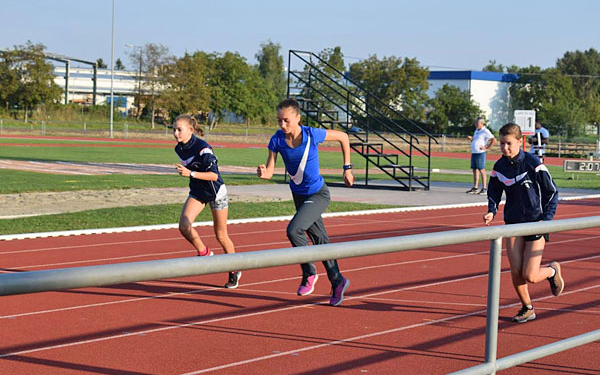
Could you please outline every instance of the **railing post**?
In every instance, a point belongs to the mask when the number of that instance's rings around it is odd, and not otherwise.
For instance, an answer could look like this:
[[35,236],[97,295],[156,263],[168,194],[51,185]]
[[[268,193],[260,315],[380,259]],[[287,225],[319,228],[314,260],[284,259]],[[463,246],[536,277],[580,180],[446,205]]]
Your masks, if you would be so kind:
[[[486,326],[485,353],[485,363],[489,363],[495,366],[497,355],[498,325],[499,305],[500,287],[501,265],[502,237],[491,240],[490,247],[490,253],[488,285],[488,292]],[[494,375],[497,371],[493,371],[490,375]]]
[[444,134],[442,134],[442,141],[441,152],[445,152],[446,139],[446,135]]

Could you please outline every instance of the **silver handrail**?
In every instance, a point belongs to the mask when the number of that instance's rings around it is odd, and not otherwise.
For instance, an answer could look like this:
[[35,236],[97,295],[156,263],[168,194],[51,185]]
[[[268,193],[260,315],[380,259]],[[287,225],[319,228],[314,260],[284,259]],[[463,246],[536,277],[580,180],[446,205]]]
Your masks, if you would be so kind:
[[494,374],[498,371],[600,339],[600,330],[594,331],[496,360],[497,342],[502,240],[504,236],[519,236],[600,227],[600,216],[543,222],[494,226],[387,238],[248,252],[208,257],[194,257],[58,269],[4,274],[0,274],[0,295],[8,295],[119,284],[151,280],[201,275],[239,270],[256,269],[310,262],[363,256],[457,244],[486,240],[491,240],[488,287],[485,357],[483,364],[452,373],[452,375],[473,375]]

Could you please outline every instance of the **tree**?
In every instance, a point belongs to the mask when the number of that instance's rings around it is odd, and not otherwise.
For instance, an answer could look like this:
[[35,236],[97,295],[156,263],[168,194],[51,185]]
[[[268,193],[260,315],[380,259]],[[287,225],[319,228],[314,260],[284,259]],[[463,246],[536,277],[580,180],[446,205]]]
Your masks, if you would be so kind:
[[196,52],[191,55],[187,53],[182,57],[164,67],[164,80],[165,88],[158,96],[157,104],[163,106],[169,113],[170,117],[175,117],[180,114],[189,113],[194,115],[205,114],[210,110],[211,90],[208,84],[208,78],[210,74],[211,68],[210,56],[203,52]]
[[277,105],[279,101],[285,98],[286,94],[286,80],[284,72],[283,58],[280,54],[281,44],[271,42],[270,40],[260,45],[261,49],[255,56],[258,62],[258,73],[264,80],[267,85],[274,93],[275,101],[273,107]]
[[136,117],[140,118],[144,112],[147,113],[149,108],[152,130],[155,126],[154,122],[156,107],[156,97],[161,86],[165,81],[164,71],[166,66],[173,62],[174,57],[170,55],[167,47],[160,44],[148,43],[141,47],[135,46],[128,54],[132,65],[137,67],[138,72],[137,85],[137,94],[135,98],[135,102],[137,110]]
[[[117,58],[116,62],[115,60],[115,70],[125,70],[125,67],[120,58]],[[106,69],[106,66],[105,67]]]
[[275,97],[268,95],[268,86],[265,80],[260,77],[259,71],[248,65],[245,59],[237,53],[227,52],[223,55],[217,54],[213,55],[211,74],[208,81],[211,90],[210,103],[212,115],[211,128],[215,127],[221,117],[228,113],[233,113],[242,116],[247,120],[253,119],[260,115],[273,110],[272,103],[276,101]]
[[496,62],[496,60],[489,60],[488,64],[482,68],[482,71],[497,72],[505,72],[507,68],[503,65]]
[[435,96],[428,102],[431,109],[427,116],[429,122],[432,126],[431,133],[454,133],[465,134],[472,133],[472,124],[474,120],[482,115],[482,111],[478,105],[474,102],[471,95],[468,90],[463,90],[453,85],[446,84],[436,91]]
[[571,77],[565,75],[555,68],[543,69],[536,66],[531,66],[526,68],[522,68],[517,72],[520,76],[519,80],[510,87],[511,102],[513,109],[530,109],[536,111],[536,118],[541,120],[551,133],[561,133],[566,132],[570,137],[581,133],[587,117],[582,110],[583,106],[581,101],[577,98]]
[[104,69],[108,68],[107,67],[106,63],[104,62],[102,58],[99,58],[96,60],[97,68]]
[[[380,61],[375,54],[367,59],[350,65],[349,77],[371,94],[365,94],[368,106],[378,109],[383,114],[389,116],[393,114],[388,107],[402,111],[405,117],[420,121],[424,120],[426,111],[427,95],[429,70],[420,66],[418,60],[407,58],[403,59],[395,56],[385,57]],[[382,101],[381,103],[369,95],[374,95]]]
[[577,96],[582,102],[587,121],[591,123],[598,123],[600,120],[600,53],[592,47],[586,51],[566,52],[563,57],[557,60],[557,69],[561,72],[572,76],[573,87]]
[[153,130],[155,126],[156,99],[161,88],[164,86],[166,69],[174,61],[174,57],[170,55],[168,47],[161,44],[148,43],[143,46],[141,52],[142,56],[133,54],[129,56],[134,60],[134,56],[137,56],[137,60],[141,65],[141,70],[143,74],[139,83],[141,87],[139,91],[140,95],[139,102],[144,105],[144,108],[150,108],[151,124]]
[[52,104],[60,100],[61,90],[54,81],[53,66],[46,62],[44,54],[45,46],[41,44],[34,44],[28,41],[26,45],[15,46],[13,50],[8,50],[1,53],[0,70],[0,99],[6,108],[17,106],[25,109],[25,121],[27,121],[28,111],[41,104]]

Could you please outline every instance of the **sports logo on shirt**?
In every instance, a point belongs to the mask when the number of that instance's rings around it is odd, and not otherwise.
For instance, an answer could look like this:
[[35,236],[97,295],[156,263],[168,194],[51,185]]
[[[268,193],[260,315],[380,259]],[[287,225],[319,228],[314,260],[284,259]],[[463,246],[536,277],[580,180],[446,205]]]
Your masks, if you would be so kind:
[[288,174],[291,180],[297,185],[301,184],[303,180],[304,171],[306,166],[307,161],[311,142],[310,135],[309,133],[305,149],[301,160],[296,173],[292,176],[288,171]]

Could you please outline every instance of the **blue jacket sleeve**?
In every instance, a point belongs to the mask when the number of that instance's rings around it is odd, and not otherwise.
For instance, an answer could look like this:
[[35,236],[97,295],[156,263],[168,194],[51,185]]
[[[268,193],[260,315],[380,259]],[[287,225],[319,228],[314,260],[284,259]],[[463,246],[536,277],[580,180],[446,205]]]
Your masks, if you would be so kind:
[[488,185],[488,194],[487,192],[488,200],[488,212],[492,212],[495,216],[497,212],[499,206],[503,191],[503,185],[498,178],[495,171],[493,170],[490,176],[490,179]]
[[217,159],[210,148],[207,147],[200,152],[199,158],[199,162],[198,171],[203,172],[210,172],[219,173],[218,168]]
[[540,188],[542,211],[542,220],[547,221],[552,220],[556,211],[558,203],[558,190],[547,168],[543,163],[536,167],[536,175]]

